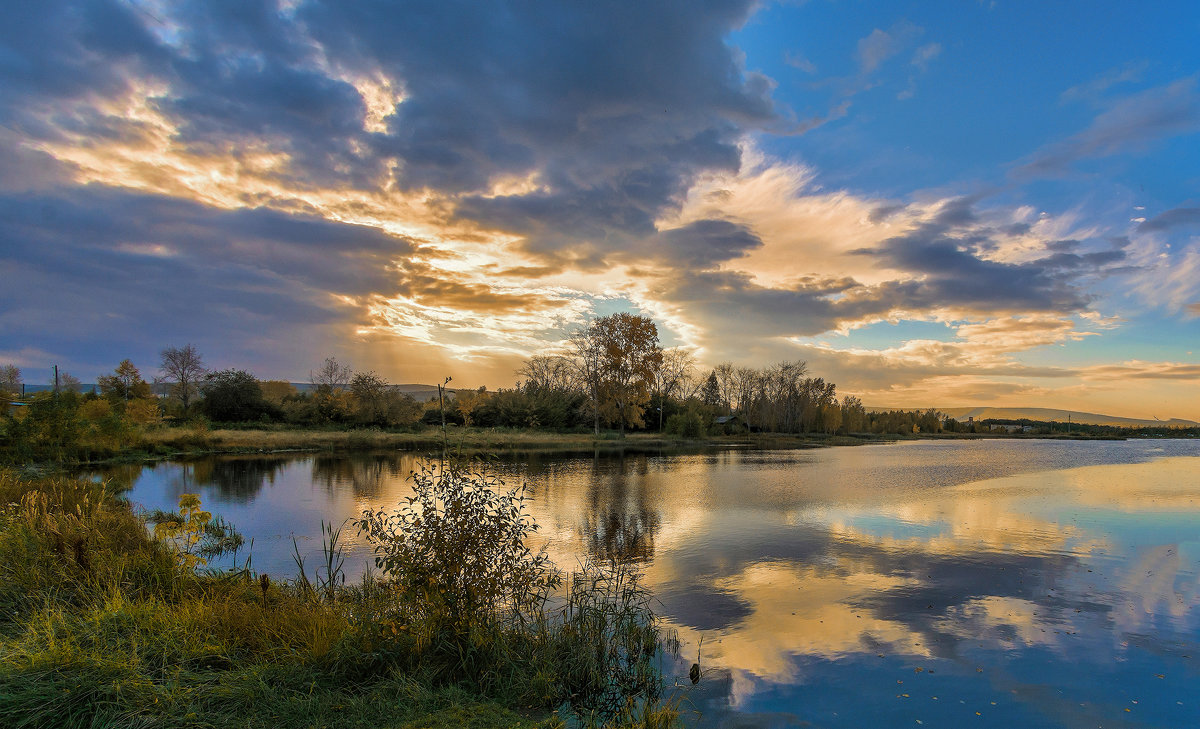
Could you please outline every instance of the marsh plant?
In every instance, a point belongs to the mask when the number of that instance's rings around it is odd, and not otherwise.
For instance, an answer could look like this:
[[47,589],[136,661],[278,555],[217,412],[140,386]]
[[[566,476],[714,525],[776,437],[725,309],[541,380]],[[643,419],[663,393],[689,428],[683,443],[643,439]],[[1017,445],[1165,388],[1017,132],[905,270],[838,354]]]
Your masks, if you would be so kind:
[[210,512],[203,510],[200,498],[197,494],[184,493],[179,497],[178,512],[155,511],[147,514],[147,521],[154,525],[154,538],[173,548],[181,568],[192,569],[207,565],[208,559],[236,551],[243,545],[243,538],[232,526],[219,517],[215,518]]
[[529,496],[525,487],[508,488],[498,478],[452,465],[413,473],[414,493],[399,510],[366,512],[358,524],[375,549],[375,563],[384,581],[396,589],[407,609],[399,620],[423,652],[449,661],[448,672],[488,683],[498,671],[525,675],[524,689],[541,702],[565,706],[588,726],[630,722],[635,715],[668,722],[675,712],[660,705],[662,649],[678,651],[678,641],[661,626],[635,566],[607,560],[590,560],[564,579],[543,548],[530,545],[539,528],[526,509]]

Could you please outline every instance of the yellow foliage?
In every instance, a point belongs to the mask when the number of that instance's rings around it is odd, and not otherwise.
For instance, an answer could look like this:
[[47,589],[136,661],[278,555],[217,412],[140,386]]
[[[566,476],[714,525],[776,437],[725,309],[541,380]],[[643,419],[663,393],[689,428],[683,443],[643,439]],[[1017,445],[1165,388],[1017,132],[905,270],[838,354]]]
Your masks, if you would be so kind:
[[112,411],[112,407],[108,400],[103,399],[85,400],[80,406],[78,412],[79,417],[85,420],[100,420],[110,415]]
[[194,552],[205,533],[205,528],[212,519],[212,513],[201,510],[201,501],[198,495],[185,493],[179,497],[179,518],[161,522],[155,525],[155,537],[160,540],[169,541],[175,546],[180,565],[190,569],[200,565],[206,565],[208,561]]
[[157,401],[149,398],[140,398],[126,402],[125,409],[125,414],[128,419],[135,424],[144,425],[156,424],[162,421]]

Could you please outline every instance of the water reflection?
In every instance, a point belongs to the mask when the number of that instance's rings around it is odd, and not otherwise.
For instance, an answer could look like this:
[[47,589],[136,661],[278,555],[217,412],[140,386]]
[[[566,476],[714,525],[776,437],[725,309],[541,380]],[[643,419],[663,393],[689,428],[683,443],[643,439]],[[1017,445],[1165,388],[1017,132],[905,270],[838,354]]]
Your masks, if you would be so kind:
[[386,483],[405,479],[411,472],[414,462],[412,458],[402,458],[392,454],[367,454],[352,459],[340,456],[319,455],[312,459],[312,482],[322,486],[326,492],[333,494],[349,490],[357,498],[376,499],[382,495]]
[[[1200,444],[1185,441],[1091,443],[1011,442],[924,443],[800,452],[730,452],[683,456],[635,456],[492,461],[484,468],[532,486],[532,508],[557,563],[568,568],[586,554],[642,562],[663,612],[685,641],[683,674],[703,638],[702,663],[711,670],[688,698],[701,712],[700,725],[823,726],[905,725],[946,726],[1200,726],[1200,709],[1192,697],[1200,653]],[[319,522],[355,518],[363,509],[395,506],[409,491],[407,475],[422,464],[420,457],[395,453],[351,458],[244,458],[161,465],[140,474],[120,473],[134,484],[130,497],[152,508],[186,490],[200,490],[207,506],[256,537],[255,565],[290,575],[290,538],[319,535]],[[367,562],[366,546],[350,538],[350,561]]]

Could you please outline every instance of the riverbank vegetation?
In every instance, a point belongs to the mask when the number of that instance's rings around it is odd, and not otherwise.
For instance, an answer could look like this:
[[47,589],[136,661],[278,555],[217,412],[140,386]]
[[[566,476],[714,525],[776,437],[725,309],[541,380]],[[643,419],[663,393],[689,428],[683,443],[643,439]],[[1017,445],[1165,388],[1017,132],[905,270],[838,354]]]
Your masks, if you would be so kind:
[[722,364],[705,372],[685,348],[660,348],[654,323],[644,317],[616,314],[595,320],[568,339],[560,351],[533,356],[519,368],[515,386],[492,392],[484,388],[451,390],[437,385],[436,397],[419,399],[371,371],[357,371],[329,356],[301,388],[284,381],[262,381],[243,369],[208,370],[194,345],[163,349],[158,378],[151,385],[128,359],[100,378],[94,392],[82,393],[77,379],[61,372],[52,390],[19,398],[20,371],[12,365],[0,369],[0,460],[12,463],[96,461],[116,457],[160,457],[200,451],[312,449],[430,448],[446,437],[446,428],[459,428],[452,438],[465,450],[545,449],[556,450],[612,447],[671,448],[683,442],[720,443],[729,437],[806,445],[867,438],[940,434],[1128,437],[1141,435],[1197,437],[1200,429],[1139,429],[1005,421],[956,422],[933,410],[869,410],[856,396],[839,395],[835,384],[811,373],[804,362],[782,362],[759,368]]
[[560,726],[566,717],[586,725],[668,726],[677,712],[661,698],[663,649],[669,643],[633,570],[616,564],[588,563],[575,575],[560,574],[531,540],[536,529],[524,510],[523,494],[461,469],[417,474],[417,500],[397,513],[364,514],[364,534],[376,547],[378,569],[354,584],[345,581],[338,556],[339,529],[327,529],[327,560],[314,571],[300,561],[300,578],[288,581],[255,574],[250,560],[237,571],[208,572],[203,556],[232,546],[229,526],[214,522],[193,496],[185,495],[178,514],[154,514],[155,530],[105,483],[67,478],[28,478],[0,471],[0,724],[7,727],[153,726],[158,727],[505,727]]

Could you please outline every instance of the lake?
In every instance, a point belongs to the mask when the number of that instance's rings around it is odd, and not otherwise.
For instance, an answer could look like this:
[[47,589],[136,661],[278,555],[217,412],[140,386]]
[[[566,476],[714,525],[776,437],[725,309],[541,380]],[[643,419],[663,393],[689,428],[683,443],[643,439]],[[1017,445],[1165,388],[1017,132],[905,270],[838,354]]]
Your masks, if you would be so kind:
[[[681,634],[683,658],[667,672],[683,676],[698,654],[705,674],[699,684],[682,692],[690,723],[699,726],[808,727],[1197,727],[1200,719],[1200,444],[1193,440],[1082,441],[984,440],[911,442],[798,451],[725,450],[697,455],[537,456],[490,461],[485,469],[532,488],[532,508],[556,564],[568,569],[589,553],[640,562],[666,620]],[[105,474],[131,485],[130,500],[146,508],[174,508],[181,493],[199,493],[206,508],[232,522],[253,543],[252,567],[282,577],[296,576],[293,540],[312,565],[320,551],[321,521],[340,524],[367,509],[394,506],[410,491],[408,476],[423,460],[412,453],[364,455],[236,456],[115,469]],[[348,526],[343,535],[349,572],[359,575],[371,559],[369,548]]]

